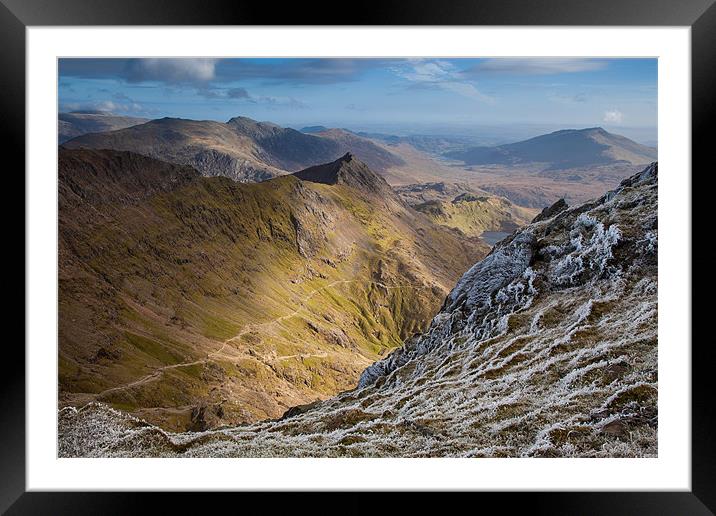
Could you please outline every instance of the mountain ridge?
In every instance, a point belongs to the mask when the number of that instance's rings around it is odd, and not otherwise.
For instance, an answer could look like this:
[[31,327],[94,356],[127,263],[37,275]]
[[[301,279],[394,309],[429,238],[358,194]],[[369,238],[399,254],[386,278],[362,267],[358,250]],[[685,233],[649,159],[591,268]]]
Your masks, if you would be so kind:
[[69,140],[62,145],[67,148],[84,148],[107,149],[134,152],[165,161],[192,166],[206,176],[225,176],[243,182],[258,182],[285,174],[291,170],[297,170],[314,163],[333,159],[339,154],[338,145],[333,142],[268,123],[254,121],[245,117],[234,117],[226,123],[205,120],[201,121],[178,118],[165,117],[116,131],[88,134]]
[[268,122],[258,122],[242,115],[230,119],[225,123],[207,120],[196,120],[167,117],[148,121],[121,129],[105,132],[84,134],[63,142],[63,147],[106,149],[134,152],[165,161],[194,167],[205,176],[225,176],[243,182],[258,182],[301,170],[315,164],[332,161],[349,151],[357,156],[376,172],[383,173],[389,168],[405,164],[403,159],[371,141],[344,130],[332,129],[307,133]]
[[366,457],[656,457],[658,452],[657,353],[658,165],[654,163],[599,198],[580,206],[556,210],[505,239],[461,277],[427,330],[364,371],[358,388],[287,414],[286,418],[198,434],[170,434],[99,404],[60,410],[59,456]]
[[371,169],[382,174],[395,167],[399,167],[406,164],[405,160],[399,155],[369,139],[347,129],[329,128],[323,128],[323,130],[309,133],[335,142],[339,147],[342,152],[349,152],[355,155]]
[[[289,175],[258,183],[239,183],[225,177],[204,177],[190,168],[123,151],[59,148],[59,381],[61,406],[81,406],[98,399],[172,430],[198,430],[280,416],[289,407],[325,398],[354,386],[363,367],[425,326],[449,288],[471,261],[487,252],[486,246],[438,226],[391,198],[380,204],[381,192],[367,196],[362,184],[320,184]],[[366,167],[352,159],[352,169]]]

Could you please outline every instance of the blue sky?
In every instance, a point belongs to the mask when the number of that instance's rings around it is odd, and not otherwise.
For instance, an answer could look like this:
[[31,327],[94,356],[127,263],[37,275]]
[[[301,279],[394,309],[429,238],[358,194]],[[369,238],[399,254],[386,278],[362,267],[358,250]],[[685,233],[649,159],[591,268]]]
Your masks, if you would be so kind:
[[518,58],[454,59],[437,58],[411,59],[61,59],[59,65],[59,110],[104,110],[119,114],[158,118],[164,116],[225,121],[239,115],[289,126],[322,125],[360,130],[389,130],[397,133],[434,132],[439,128],[451,128],[451,132],[469,131],[474,127],[573,128],[599,126],[644,141],[655,141],[657,121],[657,59]]

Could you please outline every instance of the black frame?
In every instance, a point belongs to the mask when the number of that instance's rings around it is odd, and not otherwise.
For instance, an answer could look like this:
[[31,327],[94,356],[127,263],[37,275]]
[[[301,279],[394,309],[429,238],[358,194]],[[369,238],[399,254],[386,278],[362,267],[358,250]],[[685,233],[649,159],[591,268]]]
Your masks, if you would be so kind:
[[[397,0],[365,1],[341,12],[338,2],[300,2],[279,4],[239,0],[0,0],[0,96],[1,110],[0,139],[5,158],[14,157],[15,167],[6,167],[5,180],[17,179],[16,187],[25,192],[24,181],[18,180],[25,161],[25,27],[43,25],[406,25],[530,25],[691,26],[692,43],[692,166],[702,174],[713,173],[712,143],[708,130],[716,118],[716,0],[454,0],[449,3],[439,0],[423,0],[420,4]],[[692,337],[692,492],[549,493],[483,493],[471,495],[471,501],[452,498],[465,507],[485,507],[485,502],[497,502],[512,508],[524,508],[533,513],[566,514],[714,514],[716,510],[716,440],[709,434],[716,410],[712,400],[713,330]],[[25,493],[25,430],[24,351],[17,340],[4,339],[0,400],[3,423],[0,427],[0,510],[13,514],[125,514],[151,509],[150,501],[162,503],[162,508],[183,513],[205,507],[205,495],[198,500],[185,494],[73,493]],[[259,503],[262,508],[297,510],[333,506],[343,512],[367,512],[386,502],[372,500],[373,495],[352,494],[338,506],[309,493],[293,495],[290,505],[281,508],[273,494],[213,494],[212,501],[230,501],[238,511]],[[692,188],[692,235],[710,243],[710,188]],[[692,278],[700,279],[696,292],[712,292],[715,260],[709,253],[692,254]],[[692,300],[692,329],[706,329],[711,302],[704,296],[700,304],[695,296]],[[17,220],[16,210],[5,209],[7,220]],[[19,224],[7,224],[17,233],[23,230],[23,258],[25,232]],[[411,500],[422,504],[423,495],[410,495]],[[398,510],[405,511],[408,500],[402,500]]]

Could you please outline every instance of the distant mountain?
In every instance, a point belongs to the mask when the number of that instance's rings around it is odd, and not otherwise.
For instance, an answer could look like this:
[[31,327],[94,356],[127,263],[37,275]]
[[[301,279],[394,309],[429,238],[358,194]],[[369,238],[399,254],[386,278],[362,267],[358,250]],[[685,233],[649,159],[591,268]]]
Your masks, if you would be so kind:
[[258,122],[246,117],[236,117],[229,120],[226,124],[239,134],[251,139],[260,149],[259,157],[268,164],[287,171],[295,171],[314,164],[334,159],[340,155],[342,151],[336,143],[310,135],[305,134],[290,128],[284,128],[278,125],[266,122]]
[[350,131],[343,129],[334,129],[317,130],[314,134],[334,142],[338,145],[342,153],[350,152],[367,165],[368,167],[377,172],[382,173],[393,167],[398,167],[404,165],[405,161],[398,155],[368,139]]
[[312,135],[266,122],[258,122],[245,117],[234,117],[226,123],[168,118],[159,119],[118,131],[88,134],[68,141],[64,144],[67,148],[109,149],[135,152],[173,163],[193,166],[205,176],[225,176],[243,182],[256,182],[299,170],[315,164],[332,161],[349,151],[366,163],[372,170],[381,173],[392,167],[403,165],[404,161],[398,156],[369,140],[340,129],[324,129]]
[[225,176],[243,182],[253,182],[265,180],[321,162],[332,160],[341,155],[341,149],[335,142],[268,123],[259,122],[243,117],[235,117],[226,123],[169,118],[158,119],[122,130],[84,135],[66,142],[64,146],[68,148],[82,148],[109,149],[134,152],[173,163],[193,166],[205,176]]
[[259,148],[255,141],[239,133],[233,125],[210,121],[198,121],[170,118],[163,118],[121,130],[102,133],[89,134],[70,140],[63,145],[67,148],[107,149],[133,152],[173,163],[192,166],[206,176],[226,176],[239,181],[260,181],[281,175],[284,171],[265,162],[262,158],[268,153]]
[[319,125],[315,126],[310,126],[304,127],[300,129],[301,132],[310,134],[317,133],[318,133],[329,130],[329,128],[325,126]]
[[120,116],[106,112],[98,111],[83,111],[79,112],[59,113],[58,118],[58,142],[61,144],[73,138],[89,133],[102,132],[116,130],[147,122],[149,119],[136,117]]
[[657,155],[656,149],[639,144],[625,137],[610,133],[599,127],[577,130],[571,129],[558,131],[519,142],[492,147],[475,147],[462,151],[447,152],[444,156],[462,161],[467,165],[511,165],[533,163],[547,164],[548,169],[556,170],[621,163],[636,165],[647,164],[656,159]]
[[357,132],[358,135],[369,139],[379,141],[392,146],[403,144],[407,144],[419,150],[430,154],[439,155],[452,151],[463,150],[475,145],[476,141],[476,137],[462,136],[430,135],[412,135],[400,136],[388,134],[371,132]]
[[[487,253],[488,246],[434,223],[402,202],[381,177],[353,156],[256,184],[244,184],[222,177],[203,177],[191,167],[171,164],[131,152],[59,148],[59,380],[61,405],[79,406],[96,399],[172,430],[196,430],[278,417],[290,407],[326,398],[356,385],[361,370],[415,333],[426,329],[453,284],[470,264]],[[252,138],[265,141],[275,130],[263,124]],[[209,135],[238,133],[226,124],[216,124]]]

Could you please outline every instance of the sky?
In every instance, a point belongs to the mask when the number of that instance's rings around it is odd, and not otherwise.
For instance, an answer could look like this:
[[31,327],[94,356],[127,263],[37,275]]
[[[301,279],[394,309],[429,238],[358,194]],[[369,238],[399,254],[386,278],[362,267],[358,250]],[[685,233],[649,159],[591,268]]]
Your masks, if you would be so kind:
[[428,58],[420,59],[254,58],[157,58],[117,59],[59,59],[59,111],[102,111],[149,118],[172,117],[224,121],[238,115],[298,128],[312,124],[360,130],[383,130],[394,134],[485,131],[511,128],[529,131],[600,126],[649,144],[656,141],[657,113],[657,59],[515,58]]

